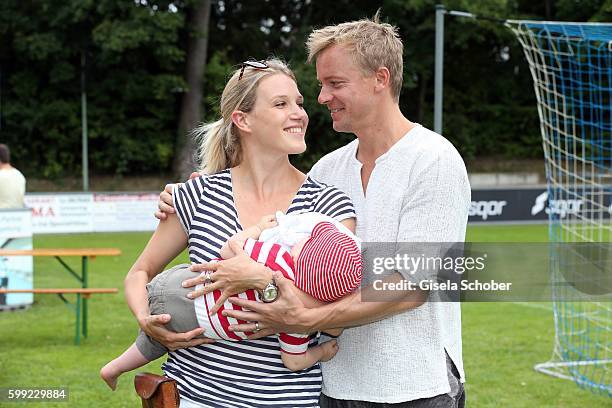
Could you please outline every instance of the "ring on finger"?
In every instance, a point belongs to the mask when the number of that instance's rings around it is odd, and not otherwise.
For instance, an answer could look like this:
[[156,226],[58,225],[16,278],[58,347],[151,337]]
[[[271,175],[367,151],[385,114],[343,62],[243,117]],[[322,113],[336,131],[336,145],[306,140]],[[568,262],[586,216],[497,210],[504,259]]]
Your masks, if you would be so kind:
[[255,322],[255,330],[253,331],[257,332],[261,330],[259,326],[259,322]]
[[212,281],[211,277],[212,273],[210,271],[206,271],[205,273],[204,271],[204,284],[206,285],[212,283]]

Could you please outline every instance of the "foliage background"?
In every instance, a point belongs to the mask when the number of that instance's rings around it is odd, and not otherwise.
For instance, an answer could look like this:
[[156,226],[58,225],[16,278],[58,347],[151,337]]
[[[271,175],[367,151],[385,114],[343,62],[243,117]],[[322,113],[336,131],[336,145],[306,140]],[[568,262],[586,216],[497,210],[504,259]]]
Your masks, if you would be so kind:
[[[175,155],[181,97],[186,90],[185,71],[188,31],[185,17],[202,0],[25,0],[3,0],[0,12],[0,141],[11,145],[14,164],[26,174],[52,179],[81,174],[81,66],[85,67],[88,107],[90,175],[164,175],[172,173],[172,159]],[[217,114],[218,98],[229,73],[240,61],[274,55],[285,58],[296,72],[310,118],[307,153],[294,158],[294,162],[305,171],[322,155],[352,139],[352,135],[334,133],[326,108],[316,103],[318,88],[313,66],[305,64],[304,40],[313,27],[371,16],[382,6],[383,20],[398,26],[405,48],[404,84],[400,104],[405,116],[430,128],[433,122],[434,0],[337,0],[333,2],[318,0],[212,0],[206,66],[203,79],[202,120],[213,120]],[[541,158],[538,120],[530,74],[519,45],[508,29],[497,23],[447,17],[445,43],[444,133],[458,148],[466,160]],[[612,0],[449,0],[444,3],[448,9],[464,10],[493,17],[583,21],[611,21]]]

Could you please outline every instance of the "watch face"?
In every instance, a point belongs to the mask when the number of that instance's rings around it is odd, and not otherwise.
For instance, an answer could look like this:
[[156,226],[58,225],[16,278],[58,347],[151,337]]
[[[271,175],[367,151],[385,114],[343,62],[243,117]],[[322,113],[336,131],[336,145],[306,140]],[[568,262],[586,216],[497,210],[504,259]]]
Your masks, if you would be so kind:
[[275,300],[276,300],[278,293],[276,286],[269,284],[263,291],[263,301],[266,302],[271,302]]

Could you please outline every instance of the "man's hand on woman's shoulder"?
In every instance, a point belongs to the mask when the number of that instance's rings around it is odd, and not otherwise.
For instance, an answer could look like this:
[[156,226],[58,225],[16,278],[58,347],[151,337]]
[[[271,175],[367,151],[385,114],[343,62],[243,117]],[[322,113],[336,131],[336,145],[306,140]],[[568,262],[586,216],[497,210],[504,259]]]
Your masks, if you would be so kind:
[[[181,183],[174,184],[172,183],[170,184],[166,184],[164,189],[159,196],[158,209],[155,213],[154,216],[160,220],[165,220],[169,214],[176,213],[173,204],[172,193],[174,186]],[[190,180],[200,176],[200,174],[196,172],[192,172],[189,178]]]

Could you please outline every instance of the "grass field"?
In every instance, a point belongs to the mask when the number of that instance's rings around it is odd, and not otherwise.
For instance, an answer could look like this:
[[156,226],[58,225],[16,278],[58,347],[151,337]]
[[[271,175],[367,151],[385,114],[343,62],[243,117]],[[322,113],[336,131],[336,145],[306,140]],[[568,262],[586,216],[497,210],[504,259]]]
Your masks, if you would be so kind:
[[[57,407],[136,407],[140,404],[133,390],[133,373],[122,376],[117,392],[111,392],[98,377],[99,368],[126,348],[133,340],[138,328],[124,301],[122,285],[124,275],[148,240],[149,233],[116,233],[110,234],[48,235],[34,237],[35,248],[54,247],[120,247],[123,253],[120,257],[112,258],[101,257],[90,263],[90,287],[120,287],[120,295],[95,295],[90,302],[90,335],[80,346],[73,345],[74,315],[57,297],[48,295],[35,297],[35,304],[29,310],[0,313],[0,387],[69,387],[70,403],[39,403],[34,406]],[[468,405],[472,407],[597,407],[612,406],[611,400],[580,389],[571,382],[552,378],[535,372],[533,365],[550,359],[554,333],[551,307],[546,303],[467,303],[462,305],[464,357],[467,380]],[[544,242],[548,239],[546,225],[525,226],[470,226],[468,233],[468,241],[491,242]],[[76,286],[74,279],[64,272],[54,259],[35,259],[35,287]],[[147,371],[160,372],[161,359],[146,366]],[[0,402],[0,406],[17,407],[21,404]],[[75,261],[73,268],[80,267]]]

